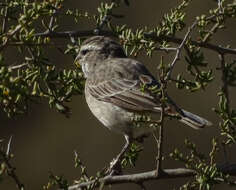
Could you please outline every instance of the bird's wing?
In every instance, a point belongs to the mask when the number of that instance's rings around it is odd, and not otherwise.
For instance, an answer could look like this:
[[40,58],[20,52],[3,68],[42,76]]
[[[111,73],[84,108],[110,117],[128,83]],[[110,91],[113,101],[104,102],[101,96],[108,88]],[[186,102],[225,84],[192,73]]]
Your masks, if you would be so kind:
[[[159,87],[158,83],[155,79],[141,63],[137,62],[135,63],[133,60],[125,59],[120,62],[115,61],[116,68],[110,68],[104,65],[100,69],[96,77],[88,78],[86,82],[86,90],[95,98],[100,101],[108,102],[128,110],[136,112],[141,111],[149,111],[160,112],[161,108],[160,104],[159,97],[153,94],[146,87],[142,91],[142,86],[150,87],[151,86],[155,86]],[[174,103],[168,95],[166,95],[167,99],[167,103],[165,105],[165,111],[168,115],[177,116],[180,120],[182,122],[195,129],[200,129],[207,125],[207,126],[212,125],[210,122],[203,118],[180,108]],[[97,76],[104,76],[102,78]]]
[[[120,76],[120,75],[114,73],[109,76],[117,76],[115,77],[111,77],[99,82],[95,80],[87,80],[87,84],[86,87],[90,94],[99,101],[103,101],[112,103],[118,106],[129,110],[136,111],[158,111],[156,108],[160,106],[159,100],[146,89],[142,91],[141,89],[143,85],[147,86],[152,84],[158,84],[155,79],[150,75],[146,69],[142,68],[142,69],[138,71],[138,75],[135,77],[124,77],[129,76],[134,73],[129,73],[129,75],[125,75]],[[136,66],[138,70],[141,65],[136,65],[131,72],[133,72]],[[112,72],[116,72],[116,70]]]

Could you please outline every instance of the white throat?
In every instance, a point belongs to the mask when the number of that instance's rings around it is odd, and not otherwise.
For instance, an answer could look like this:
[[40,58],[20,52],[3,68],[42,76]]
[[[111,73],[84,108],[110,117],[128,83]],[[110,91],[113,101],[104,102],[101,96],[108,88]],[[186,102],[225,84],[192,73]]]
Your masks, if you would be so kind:
[[89,70],[88,68],[88,64],[84,63],[83,65],[82,63],[82,70],[84,74],[85,78],[87,78]]

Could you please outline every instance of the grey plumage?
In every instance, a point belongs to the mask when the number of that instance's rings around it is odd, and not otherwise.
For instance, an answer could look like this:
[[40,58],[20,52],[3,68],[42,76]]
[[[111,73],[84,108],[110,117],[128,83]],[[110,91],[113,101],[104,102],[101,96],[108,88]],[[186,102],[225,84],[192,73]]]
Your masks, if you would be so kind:
[[[82,44],[80,52],[76,59],[80,63],[87,78],[85,87],[87,103],[94,114],[106,127],[124,134],[133,135],[135,129],[132,128],[131,117],[138,112],[160,112],[160,103],[158,97],[153,96],[147,89],[142,93],[140,89],[141,85],[159,85],[158,83],[152,75],[143,64],[133,59],[127,58],[121,46],[111,38],[99,36],[95,36],[87,40]],[[169,100],[169,104],[166,106],[170,113],[174,115],[178,114],[180,121],[195,129],[200,129],[207,125],[212,125],[209,121],[187,111],[183,110],[179,111]],[[115,113],[115,117],[106,117],[105,114],[110,115]],[[105,109],[109,107],[109,114]],[[113,120],[122,120],[120,121],[110,121]],[[114,112],[110,110],[114,108]],[[92,110],[96,108],[96,112]],[[123,125],[122,127],[117,125]]]
[[[101,36],[95,36],[84,41],[82,45],[79,53],[75,60],[77,62],[82,66],[82,69],[86,78],[85,89],[85,95],[88,106],[97,119],[105,126],[113,131],[115,131],[124,135],[126,139],[126,144],[120,153],[110,167],[110,172],[116,167],[124,153],[128,148],[132,139],[149,133],[155,129],[148,127],[135,127],[133,121],[134,115],[141,113],[160,113],[161,109],[160,101],[158,96],[153,94],[147,87],[144,91],[141,91],[141,86],[145,85],[146,87],[153,86],[160,86],[158,82],[146,68],[143,64],[133,59],[127,58],[121,45],[110,38]],[[212,123],[203,118],[180,108],[167,96],[168,100],[165,106],[165,112],[170,115],[178,116],[177,118],[182,122],[195,129],[200,129],[211,124]]]

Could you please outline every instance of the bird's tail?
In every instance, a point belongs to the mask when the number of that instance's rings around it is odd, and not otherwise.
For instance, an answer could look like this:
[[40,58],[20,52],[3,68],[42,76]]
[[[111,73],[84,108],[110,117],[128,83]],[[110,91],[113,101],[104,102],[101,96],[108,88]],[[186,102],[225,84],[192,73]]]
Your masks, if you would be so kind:
[[183,124],[184,123],[189,126],[195,129],[200,129],[205,127],[206,126],[211,126],[212,124],[211,122],[199,116],[185,110],[181,110],[182,112],[180,120]]

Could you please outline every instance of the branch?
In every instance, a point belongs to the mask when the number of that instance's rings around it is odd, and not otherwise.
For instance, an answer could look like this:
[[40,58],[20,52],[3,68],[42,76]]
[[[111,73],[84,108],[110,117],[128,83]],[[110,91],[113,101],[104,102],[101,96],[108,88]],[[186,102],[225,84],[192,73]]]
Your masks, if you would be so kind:
[[27,65],[28,65],[28,63],[24,63],[19,65],[9,66],[8,68],[13,70],[22,68],[23,67]]
[[190,34],[194,28],[197,24],[197,19],[188,29],[188,30],[183,39],[181,43],[176,49],[176,54],[174,58],[174,59],[171,64],[168,72],[165,78],[165,80],[169,80],[171,76],[171,74],[175,65],[180,58],[180,55],[181,51],[185,44],[188,39],[188,38],[190,35]]
[[[66,31],[60,32],[48,31],[40,33],[37,33],[33,36],[39,37],[39,36],[43,37],[60,38],[70,38],[71,36],[74,37],[86,37],[96,35],[96,31],[92,30],[74,30],[70,31]],[[113,33],[115,32],[102,30],[100,32],[99,30],[99,35],[112,36],[117,36]]]
[[[158,134],[159,136],[157,140],[154,134],[154,136],[156,140],[157,144],[157,157],[156,174],[157,176],[161,175],[162,171],[162,164],[163,146],[163,140],[164,132],[163,134],[164,128],[165,110],[165,92],[164,92],[166,89],[166,80],[164,78],[164,66],[161,70],[160,78],[161,84],[161,99],[160,97],[161,103],[161,109],[160,122]],[[161,59],[161,66],[163,63],[163,59]]]
[[[92,30],[70,30],[72,31],[53,32],[48,31],[40,33],[36,33],[35,36],[37,37],[41,36],[41,37],[60,38],[70,38],[71,36],[76,37],[86,37],[96,35],[96,31]],[[204,42],[199,42],[191,40],[190,42],[194,45],[204,48],[221,53],[228,54],[232,54],[236,55],[236,49],[229,48],[223,47],[209,43]],[[181,44],[183,41],[183,39],[175,37],[167,36],[158,36],[154,33],[144,33],[144,36],[147,38],[151,38],[156,41],[158,42],[162,42],[163,40],[177,44]],[[106,30],[100,30],[99,33],[99,35],[110,36],[117,37],[117,36],[114,32]]]
[[12,139],[12,137],[11,137],[8,143],[6,154],[3,150],[0,149],[0,155],[2,159],[3,163],[1,164],[5,163],[6,167],[6,171],[8,176],[10,176],[14,181],[16,185],[19,190],[23,190],[24,188],[24,184],[20,182],[18,175],[17,177],[15,170],[17,169],[11,165],[10,160],[11,156],[10,155],[10,147]]
[[9,41],[14,35],[15,34],[23,27],[21,25],[17,25],[14,30],[10,31],[6,34],[6,37],[2,44],[0,44],[0,52],[8,45]]
[[[97,181],[93,180],[70,186],[67,190],[81,190],[81,189],[93,184],[96,182],[96,187],[99,187],[100,184],[108,185],[115,184],[130,183],[134,183],[136,184],[141,183],[145,181],[156,180],[163,179],[178,178],[191,177],[195,175],[197,173],[193,170],[184,168],[178,168],[174,169],[163,169],[161,174],[157,176],[156,174],[156,170],[140,173],[128,175],[108,176],[101,178]],[[229,165],[222,168],[220,168],[220,171],[226,174],[228,174],[236,176],[236,164],[231,164],[233,165]]]
[[216,32],[219,27],[220,24],[219,23],[215,23],[214,25],[208,32],[205,36],[202,41],[205,42]]
[[[2,31],[1,32],[2,34],[5,33],[6,28],[8,20],[7,16],[8,18],[8,6],[6,6],[4,16],[4,18],[2,22]],[[5,2],[7,5],[7,0]]]
[[162,169],[162,163],[163,147],[163,134],[164,122],[165,114],[164,110],[164,106],[163,102],[161,106],[161,110],[160,123],[159,130],[158,134],[159,136],[157,140],[157,150],[158,148],[157,157],[157,164],[156,173],[157,171],[156,176],[161,175]]
[[[209,43],[203,42],[199,42],[192,40],[190,40],[190,43],[197,46],[208,49],[215,51],[219,53],[229,54],[233,54],[236,55],[236,49],[229,48],[218,46],[220,45],[216,45]],[[177,44],[181,44],[183,41],[183,39],[175,37],[167,36],[158,36],[154,33],[145,33],[144,36],[148,38],[151,38],[156,41],[161,42],[164,40],[168,42],[172,42]]]
[[[227,80],[227,72],[226,65],[227,67],[225,60],[225,55],[221,53],[220,55],[219,53],[219,57],[222,73],[222,77],[221,75],[222,83],[223,83],[221,89],[225,96],[226,100],[226,110],[227,114],[230,114],[230,103],[229,92]],[[228,163],[228,155],[226,147],[224,143],[222,143],[223,150],[225,162]]]
[[227,113],[230,113],[230,104],[229,93],[227,79],[227,72],[225,59],[225,55],[221,53],[220,55],[219,53],[220,64],[221,62],[222,77],[221,76],[223,84],[222,89],[222,91],[225,95],[227,101],[226,104]]

